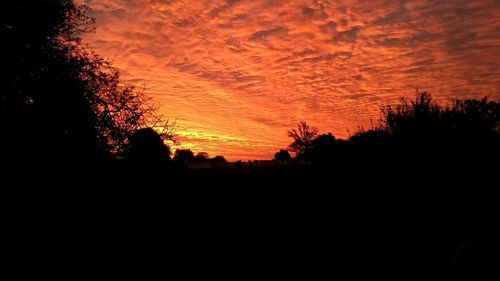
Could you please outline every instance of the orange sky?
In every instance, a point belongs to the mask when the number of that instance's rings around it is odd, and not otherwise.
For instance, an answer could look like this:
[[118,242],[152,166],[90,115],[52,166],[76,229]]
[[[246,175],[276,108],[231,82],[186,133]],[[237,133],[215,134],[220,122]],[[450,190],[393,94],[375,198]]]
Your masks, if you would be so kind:
[[177,120],[177,133],[181,136],[182,147],[207,152],[212,156],[223,155],[229,160],[271,159],[276,151],[291,143],[285,132],[302,119],[319,128],[321,132],[331,132],[338,137],[346,137],[359,126],[370,127],[370,120],[378,120],[380,106],[396,101],[401,96],[413,96],[416,88],[429,91],[438,99],[444,102],[456,97],[483,97],[500,99],[500,0],[428,0],[424,1],[368,0],[329,1],[325,0],[189,0],[86,0],[97,20],[97,33],[84,36],[84,42],[120,69],[124,78],[146,88],[148,94],[161,104],[161,111],[166,117]]

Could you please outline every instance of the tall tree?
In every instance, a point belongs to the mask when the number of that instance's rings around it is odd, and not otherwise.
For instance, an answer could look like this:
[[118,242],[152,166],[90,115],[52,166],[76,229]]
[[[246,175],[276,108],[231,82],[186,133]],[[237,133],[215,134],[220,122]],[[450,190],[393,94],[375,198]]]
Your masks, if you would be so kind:
[[40,1],[20,0],[6,0],[0,13],[0,36],[3,50],[0,54],[0,128],[3,134],[0,145],[0,151],[5,159],[32,160],[36,159],[81,160],[94,160],[108,158],[124,152],[129,138],[135,131],[154,122],[154,108],[143,92],[121,82],[118,71],[106,61],[91,51],[85,49],[80,42],[81,35],[94,29],[94,20],[87,15],[88,6],[76,6],[72,0],[44,0]]

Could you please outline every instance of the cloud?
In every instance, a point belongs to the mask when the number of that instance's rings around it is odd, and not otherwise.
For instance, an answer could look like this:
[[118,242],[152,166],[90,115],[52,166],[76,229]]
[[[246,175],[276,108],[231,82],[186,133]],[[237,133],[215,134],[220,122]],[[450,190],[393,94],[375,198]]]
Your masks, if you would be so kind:
[[256,32],[251,35],[250,34],[249,40],[252,41],[257,41],[266,40],[272,37],[285,34],[286,33],[286,29],[283,27],[282,27],[278,26],[280,27],[276,27],[269,29],[265,30],[261,30]]
[[95,0],[87,2],[93,9],[97,22],[97,32],[84,37],[84,42],[119,68],[124,78],[146,86],[146,91],[160,104],[164,116],[177,120],[184,147],[216,155],[221,154],[232,160],[240,159],[271,158],[276,151],[290,143],[285,132],[302,119],[324,132],[330,131],[338,137],[348,137],[347,130],[355,131],[358,126],[370,127],[370,120],[378,120],[380,106],[397,101],[400,96],[412,96],[416,88],[429,91],[439,100],[445,102],[455,97],[482,97],[500,98],[500,2],[496,0],[424,0],[420,1],[366,0],[323,1],[319,0],[257,0],[253,1],[195,0]]
[[406,6],[407,0],[400,0],[399,4],[397,6],[396,10],[388,13],[377,19],[374,23],[376,25],[381,25],[392,24],[392,25],[400,23],[407,24],[411,18],[408,12],[408,10]]
[[332,33],[336,32],[337,28],[337,23],[334,21],[330,21],[321,26],[321,31],[325,33]]
[[333,40],[334,43],[355,43],[357,39],[359,33],[361,29],[359,26],[355,26],[348,30],[344,31],[338,32],[334,35]]
[[302,9],[302,10],[303,15],[308,19],[323,20],[327,19],[329,17],[327,13],[325,13],[324,8],[322,5],[320,9],[315,9],[307,6]]

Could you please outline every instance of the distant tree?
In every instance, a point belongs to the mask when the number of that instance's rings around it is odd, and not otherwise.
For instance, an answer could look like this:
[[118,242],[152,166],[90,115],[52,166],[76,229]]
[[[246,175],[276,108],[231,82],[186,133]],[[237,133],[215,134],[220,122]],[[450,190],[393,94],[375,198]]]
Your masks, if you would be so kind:
[[189,149],[177,149],[174,154],[173,161],[179,163],[183,165],[187,165],[188,163],[193,162],[195,157],[193,152]]
[[212,167],[225,167],[228,163],[228,161],[223,157],[225,156],[216,156],[210,160],[212,164]]
[[128,152],[128,159],[135,163],[146,164],[150,163],[152,164],[163,163],[167,163],[170,159],[170,151],[169,147],[165,144],[161,136],[154,129],[150,128],[145,128],[137,131],[130,137]]
[[311,143],[314,138],[318,135],[318,129],[315,127],[310,127],[306,122],[302,121],[297,124],[297,129],[293,129],[288,132],[288,136],[292,138],[293,142],[289,145],[288,150],[294,152],[298,159],[307,149],[311,148]]
[[222,162],[227,163],[228,161],[224,158],[226,157],[222,156],[218,155],[220,156],[216,156],[210,160],[217,162]]
[[199,152],[199,154],[198,152],[194,158],[194,161],[197,162],[205,162],[209,160],[210,159],[208,153],[204,152]]
[[291,159],[291,155],[290,154],[287,150],[283,149],[279,149],[281,150],[275,154],[274,157],[276,160],[281,161],[289,161]]

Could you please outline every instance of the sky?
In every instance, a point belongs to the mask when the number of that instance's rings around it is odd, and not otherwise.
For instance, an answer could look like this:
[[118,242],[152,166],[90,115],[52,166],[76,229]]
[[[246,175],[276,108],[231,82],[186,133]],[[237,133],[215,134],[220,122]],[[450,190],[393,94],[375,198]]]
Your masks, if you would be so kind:
[[84,36],[84,42],[121,71],[122,78],[142,88],[161,106],[159,110],[165,117],[176,121],[176,129],[182,148],[208,152],[210,156],[223,155],[229,160],[271,159],[280,148],[286,148],[291,141],[286,132],[302,120],[320,129],[320,133],[332,132],[337,137],[346,138],[361,127],[368,128],[380,119],[380,107],[396,103],[401,96],[413,97],[417,90],[430,92],[436,100],[447,104],[454,98],[478,98],[486,96],[492,99],[500,100],[500,0],[344,0],[338,1],[318,0],[86,0],[96,20],[96,32]]

